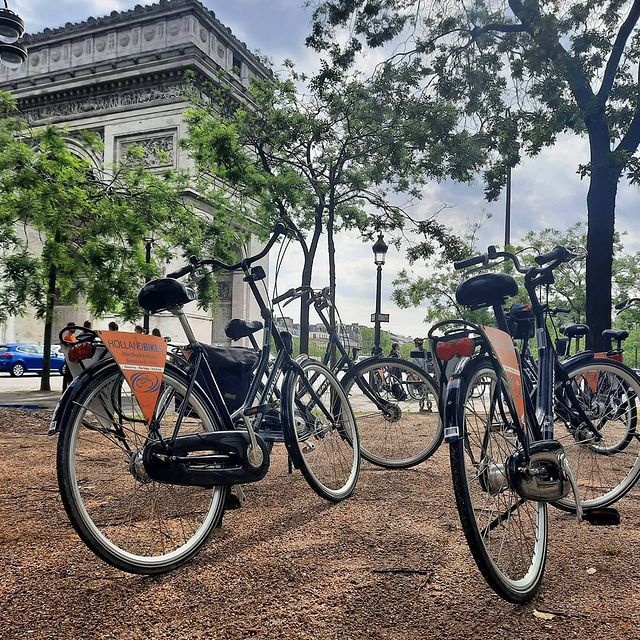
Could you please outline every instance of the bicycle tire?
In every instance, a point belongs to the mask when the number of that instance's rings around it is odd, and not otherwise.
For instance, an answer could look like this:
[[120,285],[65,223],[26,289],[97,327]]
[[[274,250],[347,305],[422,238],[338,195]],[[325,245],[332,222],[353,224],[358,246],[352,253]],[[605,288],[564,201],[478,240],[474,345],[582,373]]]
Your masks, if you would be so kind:
[[[640,379],[625,365],[606,358],[597,358],[589,361],[572,363],[566,369],[575,400],[597,428],[601,440],[596,440],[593,433],[582,427],[570,416],[577,413],[571,410],[573,401],[562,388],[556,390],[556,411],[555,436],[563,445],[579,489],[583,510],[607,507],[621,499],[636,483],[640,477],[640,435],[637,424],[640,411]],[[554,504],[564,510],[575,512],[575,498],[572,494]]]
[[285,443],[293,464],[302,474],[313,490],[321,497],[333,502],[344,500],[352,494],[357,483],[360,469],[360,443],[356,422],[346,394],[331,370],[321,363],[311,359],[298,359],[298,366],[288,372],[282,387],[282,423]]
[[[341,381],[355,414],[360,436],[362,458],[382,468],[400,469],[413,467],[427,460],[439,447],[443,438],[443,429],[438,410],[438,387],[432,378],[422,369],[413,363],[394,358],[372,358],[356,364],[354,372],[348,371]],[[367,394],[373,392],[384,406],[380,408]],[[371,383],[371,375],[378,375],[377,383]],[[381,376],[375,372],[383,372]]]
[[[148,430],[143,420],[126,421],[126,416],[140,416],[134,397],[121,393],[126,386],[117,363],[110,361],[92,371],[91,377],[75,389],[58,421],[61,427],[57,450],[57,475],[62,501],[71,523],[82,540],[98,557],[117,568],[131,573],[151,575],[168,572],[188,562],[201,549],[221,519],[228,490],[225,486],[208,489],[155,482],[146,477],[140,461],[142,448],[147,440]],[[163,434],[172,433],[171,419],[176,413],[176,395],[185,395],[189,379],[181,369],[167,363],[156,414],[162,421]],[[194,386],[181,433],[215,430],[219,428],[208,409],[208,401],[199,387]],[[112,404],[114,396],[131,404],[115,411]],[[117,396],[112,393],[115,386],[119,387]]]
[[[509,392],[489,358],[477,358],[470,361],[462,373],[463,380],[458,401],[463,403],[464,410],[456,414],[462,416],[463,436],[450,443],[450,458],[454,493],[463,531],[476,564],[490,587],[499,595],[510,602],[521,603],[529,601],[540,586],[546,562],[548,539],[547,504],[540,502],[524,500],[510,487],[506,476],[505,463],[511,453],[521,446],[521,436],[514,430],[509,408]],[[483,388],[482,395],[478,395],[478,387]]]

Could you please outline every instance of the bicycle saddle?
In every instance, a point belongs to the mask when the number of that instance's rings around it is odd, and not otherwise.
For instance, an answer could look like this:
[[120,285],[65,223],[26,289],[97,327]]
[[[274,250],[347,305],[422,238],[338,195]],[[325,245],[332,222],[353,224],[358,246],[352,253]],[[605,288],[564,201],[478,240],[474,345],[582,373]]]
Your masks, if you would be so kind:
[[456,299],[459,304],[473,308],[477,308],[504,304],[507,298],[517,295],[518,290],[518,286],[514,278],[507,274],[501,273],[489,273],[474,276],[463,282],[456,288]]
[[584,337],[588,335],[590,330],[588,326],[584,324],[575,324],[565,327],[562,331],[566,337],[575,338]]
[[605,339],[620,341],[624,340],[629,337],[629,332],[625,330],[619,330],[607,329],[602,332],[602,337]]
[[232,340],[237,340],[241,338],[246,337],[262,329],[264,325],[261,321],[248,321],[234,317],[226,326],[225,331],[226,336]]
[[141,307],[150,313],[154,313],[165,310],[181,306],[196,299],[196,292],[191,288],[186,286],[178,280],[171,278],[159,278],[146,283],[141,289],[138,294],[138,302]]

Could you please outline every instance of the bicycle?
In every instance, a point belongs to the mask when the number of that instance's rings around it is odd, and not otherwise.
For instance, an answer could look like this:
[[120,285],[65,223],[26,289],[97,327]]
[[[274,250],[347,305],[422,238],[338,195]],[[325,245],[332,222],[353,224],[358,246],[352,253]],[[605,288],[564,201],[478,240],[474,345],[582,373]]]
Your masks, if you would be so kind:
[[[453,487],[462,527],[473,558],[486,581],[499,596],[516,603],[529,601],[540,586],[546,562],[548,539],[547,507],[548,503],[574,511],[582,519],[583,509],[595,511],[620,499],[640,477],[640,460],[635,429],[640,381],[625,365],[584,352],[564,362],[559,361],[545,321],[545,307],[538,298],[537,287],[553,284],[553,270],[578,256],[561,246],[535,258],[536,267],[523,269],[516,255],[490,247],[487,254],[454,263],[457,270],[477,265],[490,266],[499,258],[511,260],[517,271],[524,274],[524,286],[532,303],[527,322],[533,321],[538,350],[534,379],[527,373],[534,362],[525,367],[515,347],[503,308],[504,301],[518,293],[517,283],[509,274],[489,273],[474,276],[460,284],[455,294],[459,304],[473,308],[492,307],[498,328],[484,327],[458,320],[447,330],[445,322],[433,328],[429,335],[439,370],[449,375],[441,400],[445,440],[449,445]],[[623,406],[618,401],[614,412],[599,404],[597,412],[582,400],[584,388],[593,373],[603,380],[622,382]],[[569,464],[572,449],[609,463],[612,469],[625,459],[616,472],[614,486],[589,485],[590,480]],[[628,441],[626,447],[607,447],[610,427],[614,430],[613,441]],[[634,442],[634,456],[620,456]],[[458,358],[451,372],[446,365],[454,358]]]
[[[60,433],[57,450],[58,483],[65,509],[78,535],[96,555],[113,566],[132,573],[157,574],[173,570],[191,559],[203,546],[221,519],[229,486],[262,480],[269,468],[269,449],[259,434],[261,422],[270,407],[271,391],[283,375],[278,413],[289,457],[316,493],[334,503],[349,497],[355,488],[360,468],[359,440],[355,419],[344,390],[327,366],[303,356],[293,359],[291,334],[276,331],[272,314],[256,284],[267,276],[261,266],[251,266],[267,254],[287,227],[278,224],[262,252],[230,266],[216,259],[191,259],[189,264],[168,277],[150,281],[139,291],[139,305],[151,314],[166,310],[177,316],[188,340],[188,360],[178,365],[166,360],[166,343],[161,338],[118,332],[101,332],[101,348],[109,348],[111,356],[84,371],[67,389],[54,413],[50,434]],[[197,341],[182,306],[196,299],[195,292],[176,279],[206,266],[229,271],[242,271],[265,321],[264,341],[258,362],[250,367],[248,392],[235,411],[228,408],[210,362],[210,347]],[[155,356],[159,366],[132,372],[116,363],[116,343],[150,353],[162,348]],[[253,335],[263,323],[237,321],[232,329],[237,337]],[[156,393],[150,409],[145,410],[144,393]],[[275,362],[269,365],[270,341],[276,345]]]
[[[437,449],[442,441],[443,431],[437,410],[438,388],[433,379],[420,367],[410,362],[395,358],[372,356],[356,362],[324,311],[333,306],[328,288],[317,290],[305,286],[291,289],[274,299],[275,304],[282,302],[288,303],[308,293],[308,303],[313,305],[329,336],[329,341],[322,361],[337,375],[342,374],[340,382],[349,398],[358,426],[361,454],[365,460],[383,468],[410,468],[427,460]],[[334,352],[338,356],[331,365],[331,359]]]

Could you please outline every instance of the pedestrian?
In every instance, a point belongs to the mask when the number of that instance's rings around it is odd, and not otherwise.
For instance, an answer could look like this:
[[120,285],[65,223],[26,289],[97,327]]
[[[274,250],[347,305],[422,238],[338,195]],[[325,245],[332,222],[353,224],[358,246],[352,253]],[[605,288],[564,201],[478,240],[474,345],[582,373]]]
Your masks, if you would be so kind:
[[429,370],[429,366],[428,356],[431,354],[424,350],[424,338],[416,337],[414,340],[414,346],[410,353],[410,360],[426,372]]
[[[391,393],[394,398],[399,401],[406,399],[407,395],[406,391],[402,388],[402,370],[397,367],[390,367],[389,371],[392,377],[391,380]],[[392,345],[391,350],[389,354],[389,358],[394,358],[401,359],[402,357],[399,343],[395,342]]]
[[91,321],[87,320],[85,320],[83,324],[83,328],[87,329],[91,329]]
[[[65,359],[70,347],[78,340],[75,334],[76,328],[75,322],[68,322],[63,337],[63,346],[68,347],[64,350],[65,354]],[[73,376],[69,367],[68,362],[65,362],[63,374],[62,390],[64,391],[73,380]]]
[[152,330],[152,335],[158,337],[162,337],[159,328],[158,329],[157,327]]
[[139,334],[143,334],[143,327],[140,325],[135,325],[134,331]]
[[112,321],[108,323],[108,330],[111,331],[118,331],[119,328],[117,323],[113,321]]

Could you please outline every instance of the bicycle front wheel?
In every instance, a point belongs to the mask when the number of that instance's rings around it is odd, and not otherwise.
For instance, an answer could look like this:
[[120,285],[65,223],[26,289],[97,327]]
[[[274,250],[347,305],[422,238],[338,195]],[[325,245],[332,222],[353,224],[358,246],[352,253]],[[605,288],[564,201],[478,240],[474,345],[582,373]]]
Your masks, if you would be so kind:
[[530,600],[538,588],[543,576],[546,559],[548,533],[547,506],[543,503],[523,499],[510,487],[506,473],[506,463],[510,456],[522,446],[521,438],[513,427],[514,423],[509,393],[489,359],[479,358],[471,361],[463,373],[465,382],[460,390],[460,400],[463,404],[463,436],[450,444],[450,457],[454,491],[464,533],[475,561],[488,584],[502,597],[512,602],[520,603]]
[[348,396],[356,418],[361,442],[361,452],[364,459],[379,466],[387,468],[410,468],[426,460],[434,453],[442,441],[443,430],[438,411],[438,389],[432,378],[416,365],[394,358],[373,358],[357,364],[354,373],[348,372],[341,382]]
[[288,451],[294,466],[299,469],[313,490],[325,499],[336,502],[349,497],[355,488],[360,470],[360,442],[355,420],[347,396],[338,381],[328,368],[321,363],[307,358],[286,375],[282,391],[283,431]]
[[[144,448],[151,438],[148,427],[129,387],[116,364],[111,362],[97,370],[79,387],[60,420],[61,428],[57,453],[57,472],[62,501],[73,526],[86,545],[103,560],[124,571],[142,574],[158,574],[172,570],[188,561],[199,551],[221,519],[227,489],[172,485],[153,481],[146,474],[143,462]],[[167,364],[155,415],[162,437],[171,437],[188,384],[188,377],[176,367]],[[189,400],[179,435],[217,430],[218,426],[207,410],[207,400],[196,386]]]
[[[597,358],[585,363],[576,363],[567,367],[568,383],[557,390],[555,408],[555,436],[563,445],[576,480],[584,509],[602,508],[613,504],[627,493],[635,484],[640,476],[640,435],[637,422],[640,409],[640,385],[635,375],[625,366],[609,359]],[[571,494],[556,504],[561,508],[575,511],[575,499]],[[585,424],[578,409],[582,410],[592,424]]]

